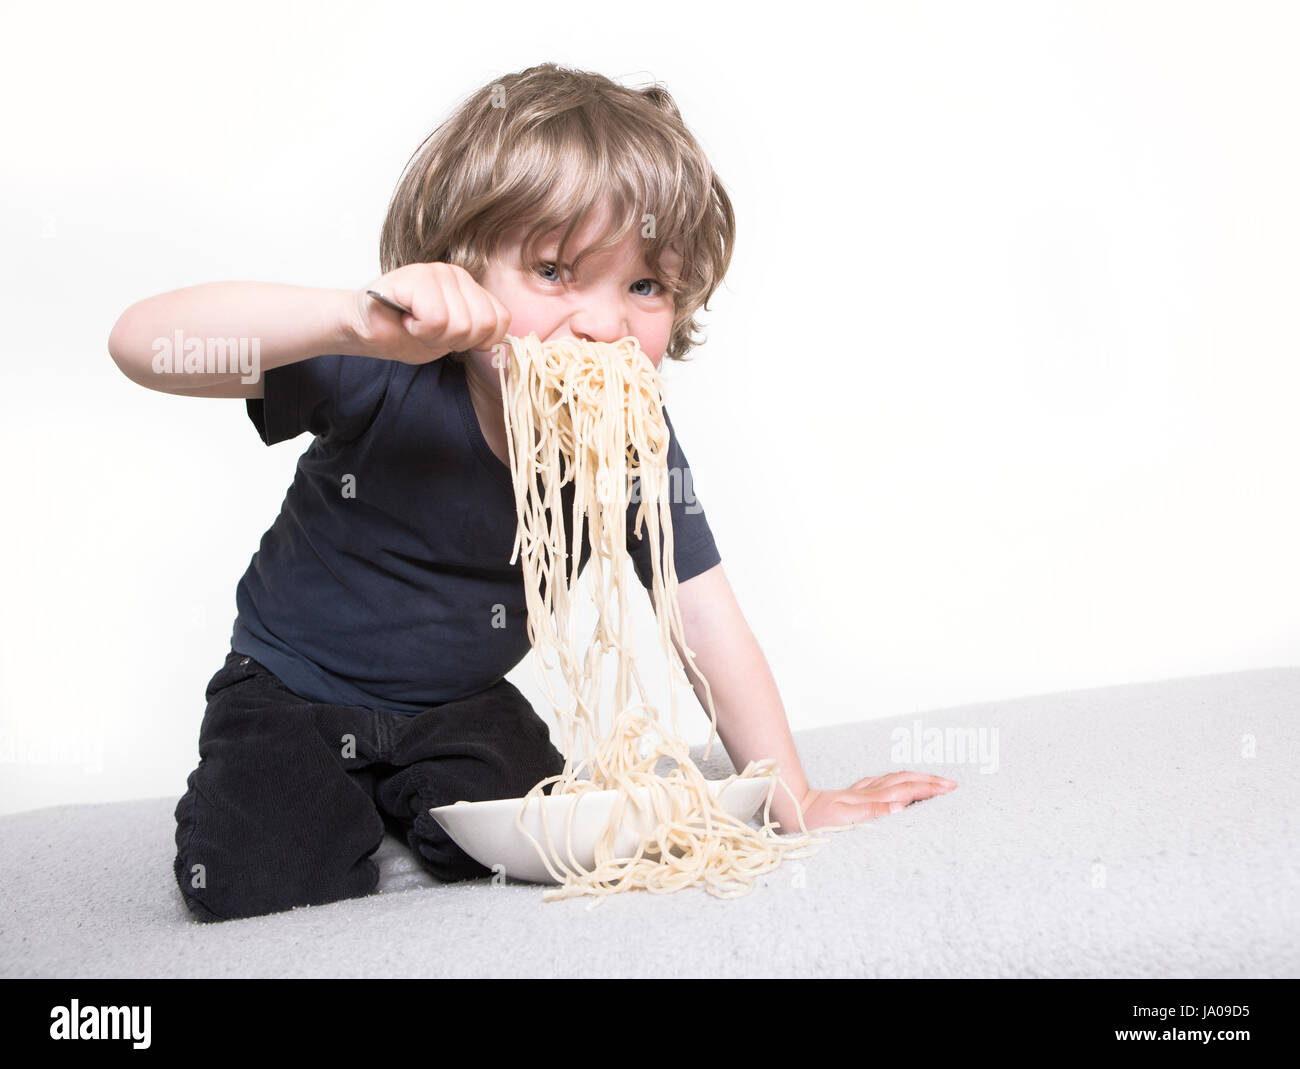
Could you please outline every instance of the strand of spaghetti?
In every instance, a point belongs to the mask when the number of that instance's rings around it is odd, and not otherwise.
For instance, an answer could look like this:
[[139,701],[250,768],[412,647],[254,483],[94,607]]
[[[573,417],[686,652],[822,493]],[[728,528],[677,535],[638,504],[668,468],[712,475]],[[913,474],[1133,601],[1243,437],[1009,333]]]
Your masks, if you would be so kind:
[[[771,761],[752,763],[733,778],[769,777],[761,828],[756,830],[721,809],[678,732],[676,693],[672,690],[672,731],[667,734],[645,692],[630,649],[629,616],[625,589],[627,520],[632,485],[641,489],[632,531],[651,545],[651,589],[661,644],[673,675],[690,682],[683,657],[694,665],[694,655],[684,641],[675,574],[667,466],[668,435],[657,372],[631,336],[609,346],[567,340],[543,344],[534,333],[522,339],[508,336],[497,352],[518,525],[511,561],[519,560],[524,573],[529,640],[536,653],[535,670],[564,734],[565,771],[538,783],[523,800],[515,819],[560,887],[544,893],[545,900],[591,894],[598,904],[608,895],[638,887],[664,894],[697,884],[723,898],[748,892],[755,877],[818,843],[800,819],[801,837],[779,838],[769,818],[776,784],[790,792]],[[571,596],[577,584],[577,554],[570,554],[558,490],[573,482],[572,539],[579,550],[587,533],[592,553],[587,567],[598,619],[581,659]],[[619,793],[597,844],[593,869],[581,871],[574,853],[571,830],[582,794],[610,789]],[[543,846],[523,826],[524,811],[550,785],[552,796],[575,795],[565,822],[563,858],[542,805]],[[614,857],[615,835],[629,806],[648,805],[654,826],[630,857]],[[609,730],[601,730],[602,656],[611,650],[618,660]],[[567,691],[562,702],[546,678],[547,653],[553,653]],[[710,721],[706,757],[716,736],[716,715],[707,681],[696,667]],[[664,777],[654,771],[661,757],[676,763]]]

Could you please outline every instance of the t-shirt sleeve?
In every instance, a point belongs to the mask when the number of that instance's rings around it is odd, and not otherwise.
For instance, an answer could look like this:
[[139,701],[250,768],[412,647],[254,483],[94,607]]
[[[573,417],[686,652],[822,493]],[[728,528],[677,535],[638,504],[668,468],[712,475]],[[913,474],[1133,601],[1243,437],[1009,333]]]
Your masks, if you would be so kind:
[[324,437],[357,438],[372,422],[386,394],[396,361],[353,355],[319,355],[267,370],[263,376],[263,398],[247,398],[247,412],[264,443],[269,446],[295,437],[305,431]]
[[[668,462],[670,508],[673,526],[674,564],[678,581],[683,582],[720,563],[720,555],[701,503],[695,493],[692,475],[665,406],[663,412],[670,436],[667,458]],[[639,580],[647,590],[652,586],[653,577],[648,526],[643,523],[639,538],[634,529],[639,501],[629,506],[627,521],[627,547]]]

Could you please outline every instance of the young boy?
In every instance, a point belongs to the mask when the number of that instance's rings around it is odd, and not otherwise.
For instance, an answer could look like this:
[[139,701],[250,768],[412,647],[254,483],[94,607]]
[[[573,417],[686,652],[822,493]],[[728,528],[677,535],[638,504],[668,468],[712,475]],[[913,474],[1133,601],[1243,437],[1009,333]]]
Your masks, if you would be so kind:
[[[237,587],[232,650],[207,687],[197,766],[177,807],[175,876],[187,907],[202,921],[244,917],[371,893],[379,878],[372,857],[387,827],[403,836],[428,870],[445,881],[488,875],[429,817],[428,809],[457,801],[518,797],[565,764],[541,719],[505,675],[529,650],[521,567],[509,564],[517,519],[506,451],[502,398],[490,348],[508,333],[611,343],[631,334],[653,363],[682,358],[696,342],[694,317],[724,278],[734,243],[734,216],[727,194],[664,88],[627,89],[599,75],[542,64],[483,87],[430,137],[408,164],[382,227],[380,277],[358,290],[338,291],[259,283],[212,283],[163,294],[129,307],[113,329],[108,348],[125,375],[148,388],[191,396],[245,398],[250,418],[268,446],[312,431],[282,508]],[[673,501],[674,559],[685,639],[711,686],[721,741],[737,768],[771,757],[800,806],[778,787],[770,812],[784,831],[860,822],[952,788],[942,777],[900,772],[829,791],[808,787],[771,672],[734,598],[703,510],[693,499]],[[257,339],[261,374],[157,359],[155,339],[169,339]],[[651,587],[650,546],[633,537],[629,512],[629,549],[642,585]],[[690,487],[687,461],[674,433],[668,463]],[[370,289],[412,311],[404,315],[366,295]]]

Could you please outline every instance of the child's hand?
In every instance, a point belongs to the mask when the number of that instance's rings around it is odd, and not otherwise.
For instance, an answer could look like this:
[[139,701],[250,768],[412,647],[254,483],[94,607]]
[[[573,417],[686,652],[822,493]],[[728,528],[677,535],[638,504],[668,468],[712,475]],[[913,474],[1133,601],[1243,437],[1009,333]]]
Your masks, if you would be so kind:
[[[950,792],[957,784],[942,777],[905,771],[859,780],[846,790],[809,790],[800,802],[807,829],[849,825],[886,815],[912,802]],[[796,819],[780,828],[781,833],[798,832],[798,824]]]
[[[348,296],[342,315],[349,352],[411,364],[425,364],[453,352],[462,352],[474,349],[487,350],[504,338],[512,319],[509,310],[460,266],[443,263],[417,263],[394,269]],[[410,317],[385,306],[366,295],[369,288],[412,310]]]

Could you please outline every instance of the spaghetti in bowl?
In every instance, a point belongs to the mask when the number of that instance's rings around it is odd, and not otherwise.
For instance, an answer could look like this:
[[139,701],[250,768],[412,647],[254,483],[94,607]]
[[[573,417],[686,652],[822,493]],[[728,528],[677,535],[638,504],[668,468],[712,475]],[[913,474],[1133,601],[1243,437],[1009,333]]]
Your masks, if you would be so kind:
[[[562,873],[577,868],[588,871],[594,868],[597,843],[605,833],[620,798],[628,799],[612,843],[615,857],[633,857],[641,841],[654,830],[657,822],[648,788],[641,787],[626,793],[616,790],[594,790],[558,795],[542,794],[529,797],[476,802],[460,802],[431,809],[430,813],[462,850],[490,870],[510,878],[538,884],[558,884],[539,851],[545,851],[553,867]],[[733,778],[707,781],[709,790],[721,810],[737,821],[746,822],[761,808],[772,782],[768,777]]]

